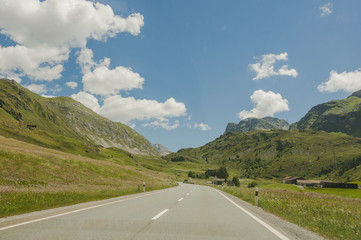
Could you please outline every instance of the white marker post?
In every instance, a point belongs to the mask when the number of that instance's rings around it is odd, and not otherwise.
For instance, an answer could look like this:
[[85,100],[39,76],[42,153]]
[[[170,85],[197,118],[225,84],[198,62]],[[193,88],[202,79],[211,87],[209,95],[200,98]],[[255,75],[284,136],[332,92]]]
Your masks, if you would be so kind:
[[256,186],[255,193],[255,205],[258,206],[258,189]]
[[145,192],[145,182],[143,182],[143,192]]

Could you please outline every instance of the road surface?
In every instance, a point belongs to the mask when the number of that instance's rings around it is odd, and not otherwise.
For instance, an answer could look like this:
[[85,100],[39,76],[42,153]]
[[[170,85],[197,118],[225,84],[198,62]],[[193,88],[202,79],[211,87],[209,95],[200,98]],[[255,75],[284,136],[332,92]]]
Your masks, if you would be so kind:
[[31,215],[26,218],[18,217],[13,217],[8,220],[0,222],[0,239],[9,239],[13,240],[20,239],[34,240],[47,239],[75,239],[79,240],[84,239],[139,239],[143,240],[158,239],[185,239],[189,240],[194,239],[265,239],[269,240],[278,239],[294,239],[286,235],[284,231],[267,223],[246,210],[230,197],[210,187],[186,184],[181,184],[181,186],[165,190],[136,195],[109,200],[70,209],[49,211],[46,215]]

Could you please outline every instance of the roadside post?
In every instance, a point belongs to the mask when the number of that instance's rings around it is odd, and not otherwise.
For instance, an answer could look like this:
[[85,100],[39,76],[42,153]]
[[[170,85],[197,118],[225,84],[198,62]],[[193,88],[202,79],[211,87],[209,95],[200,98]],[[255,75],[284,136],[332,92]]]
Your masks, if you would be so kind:
[[258,206],[258,189],[256,186],[255,193],[255,205]]
[[222,183],[222,190],[223,192],[224,183]]
[[145,192],[145,182],[143,182],[143,192]]

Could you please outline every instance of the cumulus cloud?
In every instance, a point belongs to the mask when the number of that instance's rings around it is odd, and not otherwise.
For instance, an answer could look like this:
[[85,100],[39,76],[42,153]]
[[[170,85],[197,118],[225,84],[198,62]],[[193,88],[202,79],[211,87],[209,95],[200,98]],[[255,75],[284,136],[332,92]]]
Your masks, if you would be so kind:
[[274,68],[276,61],[288,61],[288,53],[285,52],[278,55],[273,54],[269,54],[263,55],[259,62],[253,64],[249,64],[249,68],[257,74],[253,79],[253,80],[257,80],[270,77],[279,75],[297,77],[298,75],[297,71],[294,68],[290,69],[289,70],[288,65],[283,65],[280,69],[276,70]]
[[106,98],[104,101],[104,103],[99,112],[102,115],[114,121],[117,121],[125,123],[134,120],[140,120],[140,121],[153,119],[157,119],[163,121],[170,117],[178,117],[186,115],[186,108],[184,103],[177,102],[174,98],[170,98],[163,103],[153,100],[141,99],[141,100],[130,97],[124,98],[120,95],[116,95]]
[[83,85],[84,90],[89,92],[95,94],[106,96],[117,94],[122,90],[142,89],[143,84],[145,80],[137,73],[132,71],[132,69],[121,66],[119,66],[113,69],[109,69],[110,63],[110,58],[105,58],[97,64],[93,60],[93,54],[92,50],[87,48],[83,48],[79,53],[77,60],[81,67],[84,74],[82,79]]
[[332,14],[332,10],[333,4],[329,2],[320,7],[321,13],[321,17],[325,17],[324,16]]
[[195,123],[193,126],[193,128],[198,128],[203,131],[207,131],[211,130],[211,127],[209,125],[202,122],[200,123]]
[[96,97],[86,92],[80,92],[71,96],[73,98],[99,114],[117,122],[128,123],[133,120],[155,120],[152,122],[143,124],[143,126],[155,126],[162,127],[169,130],[179,127],[179,122],[177,121],[173,124],[169,124],[169,117],[178,117],[186,115],[186,108],[184,103],[177,102],[174,98],[170,98],[163,103],[153,100],[147,100],[145,99],[139,100],[132,97],[124,98],[120,95],[116,95],[105,98],[103,105],[101,107]]
[[15,42],[16,46],[0,47],[0,75],[4,76],[15,77],[19,81],[21,77],[27,76],[34,80],[41,80],[50,81],[60,78],[63,70],[63,62],[69,58],[69,53],[72,48],[84,48],[88,39],[103,40],[112,37],[121,32],[128,32],[133,35],[138,35],[144,24],[144,17],[138,13],[134,13],[125,18],[114,14],[110,6],[83,0],[2,0],[0,11],[0,33],[5,35]]
[[237,114],[240,119],[244,119],[252,117],[257,118],[262,118],[268,116],[269,116],[273,117],[275,113],[279,112],[288,111],[289,111],[288,101],[287,100],[282,98],[282,97],[279,93],[275,93],[271,91],[266,92],[262,90],[256,90],[250,98],[255,105],[255,106],[256,107],[249,111],[244,110]]
[[47,90],[45,85],[43,84],[32,84],[25,86],[26,88],[35,93],[39,94],[43,94],[47,93]]
[[98,99],[94,96],[88,93],[84,92],[79,92],[79,93],[71,95],[71,96],[74,100],[78,101],[83,104],[83,105],[87,107],[95,112],[99,112],[100,106],[98,102]]
[[66,82],[66,86],[70,87],[71,89],[75,89],[78,85],[78,83],[73,81],[68,81],[70,82]]
[[141,125],[144,127],[152,126],[156,127],[160,127],[163,128],[167,130],[173,130],[179,127],[179,122],[177,119],[174,124],[171,124],[168,119],[165,120],[157,120],[149,123],[145,123]]
[[323,83],[322,83],[318,86],[318,90],[321,92],[336,92],[342,90],[346,92],[353,92],[357,91],[361,89],[361,69],[358,69],[352,72],[347,72],[345,71],[341,73],[337,73],[335,70],[331,70],[329,80]]

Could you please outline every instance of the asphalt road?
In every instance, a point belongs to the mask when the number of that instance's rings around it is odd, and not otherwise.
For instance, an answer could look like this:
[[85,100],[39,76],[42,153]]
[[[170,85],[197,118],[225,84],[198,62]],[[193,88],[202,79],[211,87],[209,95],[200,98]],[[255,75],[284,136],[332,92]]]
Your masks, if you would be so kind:
[[120,198],[75,208],[49,212],[45,215],[38,215],[25,218],[19,217],[6,221],[0,222],[0,239],[9,239],[13,240],[20,239],[47,239],[105,239],[158,239],[208,239],[265,239],[269,240],[276,239],[292,239],[291,237],[287,237],[282,229],[277,229],[268,225],[265,221],[254,216],[233,200],[227,196],[210,187],[183,184],[175,188],[132,196],[127,198]]

